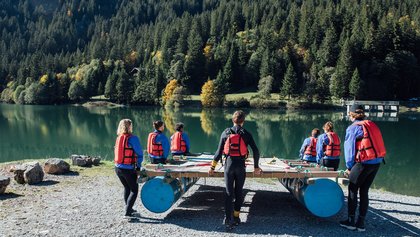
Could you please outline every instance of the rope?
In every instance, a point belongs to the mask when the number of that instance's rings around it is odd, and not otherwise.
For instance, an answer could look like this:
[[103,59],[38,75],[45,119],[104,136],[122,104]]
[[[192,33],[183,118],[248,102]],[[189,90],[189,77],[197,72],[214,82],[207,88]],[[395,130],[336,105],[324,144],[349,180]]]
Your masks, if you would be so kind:
[[338,173],[337,179],[339,177],[344,177],[345,171],[346,170],[339,170],[337,171]]
[[275,164],[277,160],[276,160],[275,156],[270,162],[267,163],[270,164]]
[[311,170],[306,169],[305,171],[304,169],[305,177],[306,179],[307,175],[308,173],[312,179],[313,175],[311,171]]

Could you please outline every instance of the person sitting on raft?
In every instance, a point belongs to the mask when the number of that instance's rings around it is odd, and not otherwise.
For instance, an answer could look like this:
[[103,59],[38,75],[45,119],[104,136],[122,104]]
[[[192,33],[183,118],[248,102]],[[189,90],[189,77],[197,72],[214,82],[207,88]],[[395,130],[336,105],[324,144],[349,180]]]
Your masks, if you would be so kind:
[[171,151],[172,155],[184,155],[189,154],[190,148],[190,141],[188,136],[184,131],[184,124],[182,123],[177,123],[175,126],[176,131],[171,137]]
[[316,160],[318,164],[323,166],[332,168],[336,171],[338,168],[340,160],[339,159],[341,151],[340,146],[341,141],[337,134],[333,130],[333,124],[330,120],[323,125],[324,134],[323,134],[318,137],[317,144],[316,148],[317,154]]
[[299,156],[301,160],[312,163],[316,163],[316,151],[317,137],[319,136],[320,132],[321,131],[317,128],[314,128],[311,133],[311,136],[305,139],[300,150],[300,152]]
[[151,164],[166,164],[166,160],[169,154],[170,147],[168,138],[163,134],[164,128],[164,124],[162,121],[158,120],[153,123],[154,129],[155,129],[153,132],[149,133],[147,145],[147,150],[150,160]]

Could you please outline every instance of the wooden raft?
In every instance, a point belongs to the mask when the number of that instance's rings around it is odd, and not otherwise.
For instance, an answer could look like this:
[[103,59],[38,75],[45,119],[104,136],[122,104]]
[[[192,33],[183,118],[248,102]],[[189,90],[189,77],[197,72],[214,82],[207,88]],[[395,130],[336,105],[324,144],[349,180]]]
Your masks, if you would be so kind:
[[[246,159],[246,177],[253,178],[339,178],[344,177],[344,172],[340,171],[333,171],[332,169],[324,167],[315,167],[311,164],[296,160],[282,160],[278,158],[260,158],[259,166],[263,171],[261,175],[254,175],[254,168],[253,159]],[[169,176],[173,178],[190,177],[224,177],[224,168],[220,162],[216,167],[214,175],[210,176],[208,173],[213,155],[202,155],[195,157],[174,157],[173,162],[176,164],[167,164],[163,165],[149,164],[145,166],[146,170],[147,176],[151,177],[158,176]]]

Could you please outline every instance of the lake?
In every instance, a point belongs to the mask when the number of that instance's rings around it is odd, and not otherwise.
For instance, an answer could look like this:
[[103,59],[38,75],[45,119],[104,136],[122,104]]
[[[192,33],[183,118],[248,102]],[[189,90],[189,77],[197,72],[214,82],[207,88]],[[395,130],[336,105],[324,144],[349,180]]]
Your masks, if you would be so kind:
[[[107,160],[112,160],[118,122],[123,118],[129,118],[133,121],[134,129],[134,134],[140,137],[141,145],[145,150],[148,133],[152,131],[152,121],[160,119],[166,123],[165,133],[169,137],[174,130],[174,124],[180,121],[185,124],[185,130],[191,138],[191,152],[215,152],[221,133],[226,127],[231,126],[231,115],[235,109],[202,109],[184,108],[176,110],[167,110],[157,107],[132,107],[117,108],[70,106],[71,105],[53,106],[18,105],[0,104],[0,162],[53,157],[67,158],[72,154],[98,155]],[[246,110],[247,116],[244,127],[253,134],[262,156],[292,159],[298,158],[298,152],[303,141],[314,127],[321,128],[326,121],[330,120],[334,123],[335,129],[343,142],[346,127],[350,124],[343,112],[323,111],[311,111],[289,112],[270,110]],[[420,196],[420,186],[417,179],[420,175],[420,158],[415,150],[420,144],[416,138],[420,131],[420,114],[400,114],[396,122],[376,121],[382,132],[387,150],[386,164],[382,165],[373,185],[374,188],[401,194]],[[344,170],[344,157],[339,165]]]

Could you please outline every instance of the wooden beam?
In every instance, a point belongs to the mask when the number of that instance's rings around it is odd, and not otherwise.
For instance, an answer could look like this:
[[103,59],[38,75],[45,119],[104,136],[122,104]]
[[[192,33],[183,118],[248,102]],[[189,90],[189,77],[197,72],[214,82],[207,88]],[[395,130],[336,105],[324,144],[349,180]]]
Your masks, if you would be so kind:
[[[332,178],[341,177],[343,173],[334,171],[312,171],[308,172],[288,171],[267,171],[259,175],[255,175],[254,172],[247,172],[245,177],[254,178],[315,178],[319,177],[328,178],[328,177]],[[213,176],[210,176],[207,172],[187,171],[165,172],[167,171],[156,171],[148,170],[147,174],[149,177],[154,176],[169,176],[174,178],[187,177],[213,177],[215,178],[224,177],[224,172],[215,172]]]

